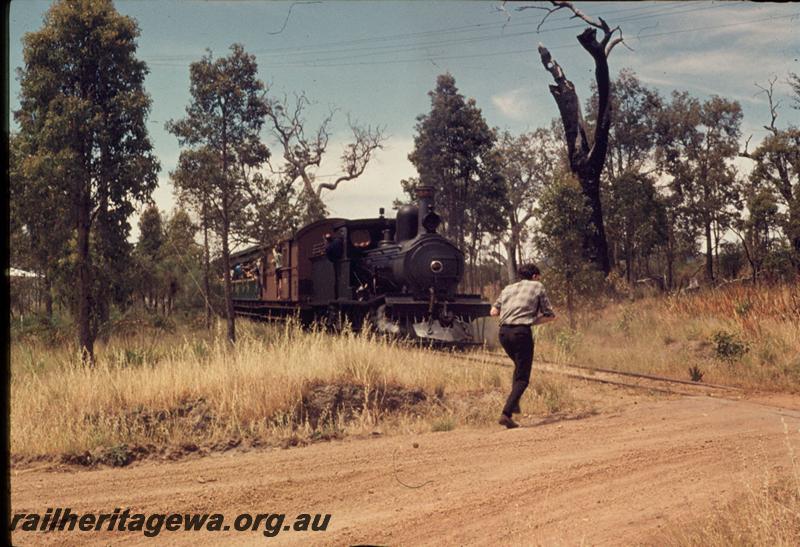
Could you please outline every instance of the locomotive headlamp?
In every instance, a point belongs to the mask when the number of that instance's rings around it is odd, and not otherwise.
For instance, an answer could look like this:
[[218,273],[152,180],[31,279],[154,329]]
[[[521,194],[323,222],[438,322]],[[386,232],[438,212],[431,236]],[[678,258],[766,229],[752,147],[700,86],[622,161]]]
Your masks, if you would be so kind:
[[433,273],[437,274],[442,272],[443,270],[443,263],[438,260],[433,260],[430,265],[430,268]]

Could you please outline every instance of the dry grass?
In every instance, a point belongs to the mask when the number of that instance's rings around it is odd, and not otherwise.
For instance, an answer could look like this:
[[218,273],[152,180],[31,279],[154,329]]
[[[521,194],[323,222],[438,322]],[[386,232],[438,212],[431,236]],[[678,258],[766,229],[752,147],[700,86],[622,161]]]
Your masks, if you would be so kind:
[[[26,336],[11,340],[11,448],[13,456],[26,458],[88,451],[122,445],[210,445],[234,442],[281,443],[354,434],[435,431],[494,423],[509,388],[511,369],[403,347],[365,335],[328,336],[318,332],[304,332],[295,327],[239,322],[239,341],[233,349],[226,345],[221,327],[213,332],[187,326],[171,329],[158,324],[121,329],[97,349],[98,365],[91,369],[80,367],[78,357],[60,337]],[[739,288],[614,305],[581,315],[577,332],[571,332],[563,321],[538,329],[536,358],[687,377],[692,366],[703,372],[703,381],[787,391],[800,390],[800,293],[798,287]],[[528,414],[545,415],[586,411],[587,402],[574,399],[570,381],[536,375],[521,404]],[[349,393],[349,412],[330,405],[310,421],[309,400],[319,386],[339,386]],[[404,404],[403,390],[425,394],[422,404]],[[401,400],[394,408],[385,404],[393,395]]]
[[571,362],[621,370],[633,370],[689,379],[691,367],[697,366],[704,374],[703,381],[736,385],[748,388],[795,392],[800,391],[800,289],[796,286],[758,287],[739,286],[665,298],[657,297],[610,305],[600,310],[585,312],[580,316],[576,331],[569,331],[564,321],[543,328],[537,340],[540,356],[560,362]]
[[[93,368],[80,367],[78,357],[63,346],[48,347],[31,340],[11,344],[11,450],[14,457],[29,458],[45,455],[74,454],[122,445],[209,445],[245,440],[254,444],[291,442],[361,433],[381,432],[444,431],[463,425],[481,425],[495,421],[510,383],[510,369],[470,362],[419,349],[410,349],[366,335],[345,334],[336,338],[319,332],[304,332],[295,327],[238,322],[239,339],[234,349],[225,344],[222,332],[186,331],[169,334],[143,331],[134,336],[112,338],[110,343],[97,347],[98,364]],[[557,381],[537,379],[522,402],[528,412],[546,414],[567,410],[575,403],[566,387]],[[320,388],[347,389],[352,412],[346,413],[324,399],[321,415],[309,421],[312,390]],[[424,391],[425,400],[420,404],[401,404],[405,392]],[[384,399],[392,389],[401,400],[400,408],[387,409]]]
[[755,491],[751,491],[738,501],[730,504],[694,528],[678,533],[669,544],[679,546],[707,546],[711,547],[748,546],[794,547],[800,544],[800,494],[788,488],[783,484],[767,484]]
[[788,426],[784,420],[784,426],[788,459],[790,463],[788,471],[769,471],[767,465],[762,463],[755,466],[764,469],[761,479],[755,484],[749,482],[745,484],[745,494],[712,514],[687,526],[673,527],[657,544],[685,547],[771,546],[780,547],[792,547],[800,545],[800,464],[794,449],[789,440]]

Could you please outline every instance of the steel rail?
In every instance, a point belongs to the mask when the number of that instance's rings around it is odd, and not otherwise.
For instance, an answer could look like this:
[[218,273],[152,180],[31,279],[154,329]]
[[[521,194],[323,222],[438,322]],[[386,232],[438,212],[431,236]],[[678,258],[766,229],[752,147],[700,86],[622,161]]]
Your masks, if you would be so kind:
[[[539,359],[540,362],[563,367],[624,376],[647,379],[657,381],[675,383],[731,391],[742,391],[742,389],[737,387],[711,383],[697,382],[641,373],[625,371],[580,365],[560,363],[543,359]],[[486,352],[484,355],[496,358],[507,358],[507,356],[498,353]]]
[[[617,387],[624,387],[668,394],[693,395],[693,393],[673,390],[667,388],[641,385],[632,383],[619,382],[612,380],[578,374],[574,374],[564,371],[555,370],[550,368],[537,368],[537,372],[567,377],[572,379],[585,380],[591,382],[600,383]],[[513,365],[495,360],[489,360],[482,358],[453,354],[453,358],[510,368]]]
[[[699,393],[683,390],[671,389],[665,386],[659,387],[618,381],[581,374],[576,374],[551,368],[539,368],[538,371],[567,377],[573,379],[577,379],[619,387],[623,387],[667,394],[686,395],[696,395]],[[539,360],[550,367],[571,368],[596,372],[601,374],[618,375],[632,377],[653,382],[676,383],[702,389],[741,391],[739,388],[710,384],[697,383],[679,380],[651,375],[641,375],[637,373],[621,373],[617,371],[572,365],[566,365]],[[448,354],[455,359],[465,360],[505,367],[512,367],[510,363],[505,362],[508,358],[499,354],[486,353],[475,355],[467,355],[433,349],[438,353]]]

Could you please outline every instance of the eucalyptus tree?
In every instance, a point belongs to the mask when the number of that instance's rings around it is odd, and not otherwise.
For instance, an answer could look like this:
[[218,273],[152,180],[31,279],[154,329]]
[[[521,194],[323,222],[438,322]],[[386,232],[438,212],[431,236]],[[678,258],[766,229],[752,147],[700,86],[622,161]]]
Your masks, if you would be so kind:
[[746,199],[747,217],[736,219],[731,229],[740,240],[747,260],[751,269],[751,279],[754,284],[758,283],[761,272],[768,257],[778,239],[775,235],[782,216],[779,210],[777,199],[773,188],[757,182],[750,187]]
[[[170,173],[177,201],[181,208],[191,213],[197,218],[202,234],[202,291],[204,303],[206,328],[210,329],[212,325],[213,309],[211,302],[211,236],[214,231],[213,226],[215,218],[212,214],[211,201],[214,185],[216,155],[208,149],[202,148],[193,150],[184,150],[180,155],[177,168]],[[179,248],[176,253],[181,252]]]
[[667,242],[668,234],[666,204],[659,194],[655,182],[651,176],[631,171],[626,171],[613,179],[606,194],[607,213],[609,233],[614,235],[615,243],[619,244],[625,264],[625,277],[628,283],[633,283],[638,272],[635,268],[635,259],[644,259],[646,265],[647,260],[656,248],[664,246]]
[[553,182],[545,187],[536,208],[539,225],[534,237],[535,244],[542,256],[542,263],[546,268],[544,274],[548,287],[552,291],[554,296],[562,298],[566,306],[571,329],[576,327],[575,309],[577,294],[588,294],[598,287],[602,275],[591,262],[585,260],[585,252],[586,230],[590,229],[591,209],[584,198],[581,185],[570,172],[560,172],[555,178]]
[[213,219],[213,228],[221,243],[227,335],[230,343],[236,340],[231,275],[231,237],[251,201],[252,189],[262,179],[252,176],[269,159],[269,149],[261,142],[260,135],[268,109],[264,84],[257,76],[257,64],[254,56],[245,52],[241,44],[233,44],[229,56],[215,59],[210,51],[198,61],[190,64],[190,86],[191,102],[186,108],[186,118],[166,123],[168,130],[177,136],[180,144],[185,147],[179,160],[180,169],[185,172],[191,169],[191,164],[199,162],[208,173],[200,179],[190,180],[185,177],[181,179],[184,191],[197,195],[199,201],[209,208],[207,212]]
[[[634,71],[624,68],[612,82],[609,101],[611,110],[614,114],[614,122],[609,128],[605,175],[608,180],[613,180],[625,173],[650,173],[655,170],[654,153],[656,149],[659,116],[664,107],[664,102],[658,91],[643,84]],[[599,98],[596,85],[593,85],[593,94],[587,106],[588,115],[587,120],[591,125],[596,124]]]
[[[164,301],[163,306],[165,314],[170,314],[176,305],[180,304],[185,309],[196,308],[195,304],[203,303],[203,295],[198,281],[202,267],[202,249],[195,240],[198,228],[186,210],[179,207],[171,212],[164,220],[163,238],[161,247],[162,251],[160,259],[162,276],[162,290]],[[200,298],[195,297],[199,294]]]
[[738,153],[742,113],[739,103],[714,95],[704,103],[686,93],[675,91],[660,120],[659,136],[661,149],[660,163],[665,171],[672,179],[670,188],[685,217],[705,240],[706,276],[709,281],[715,280],[714,253],[722,234],[731,224],[737,208],[741,209],[741,198],[736,185],[736,171],[732,161]]
[[496,132],[488,126],[474,99],[467,99],[459,92],[452,74],[438,75],[435,89],[428,93],[431,100],[430,113],[418,115],[413,149],[408,158],[418,171],[418,176],[402,182],[405,192],[412,197],[416,185],[432,186],[437,192],[437,209],[443,220],[445,235],[465,247],[472,267],[474,267],[483,237],[488,234],[496,234],[505,228],[503,213],[507,204],[507,196],[500,165],[500,157],[495,148]]
[[50,193],[62,197],[53,204],[65,208],[49,212],[69,219],[70,230],[75,239],[75,272],[78,342],[86,362],[93,362],[98,310],[91,248],[96,226],[102,221],[108,236],[124,240],[130,228],[128,221],[136,202],[144,202],[156,187],[158,166],[145,125],[151,102],[143,86],[148,67],[135,56],[139,29],[134,19],[118,14],[110,0],[59,0],[46,12],[43,28],[24,36],[24,67],[20,69],[20,108],[14,113],[27,154],[25,169],[36,175],[26,178],[28,184],[41,185]]
[[157,308],[162,282],[160,278],[162,257],[164,253],[165,234],[161,212],[155,204],[151,204],[144,209],[139,219],[139,236],[135,251],[139,273],[138,278],[139,292],[145,308]]
[[792,108],[800,110],[800,76],[796,73],[790,73],[789,75],[788,82],[793,92],[793,103]]
[[503,211],[508,228],[500,239],[506,251],[506,264],[509,281],[515,280],[517,267],[521,259],[520,252],[530,233],[530,223],[535,217],[537,203],[545,186],[554,180],[556,172],[563,160],[554,131],[546,128],[541,128],[514,137],[508,131],[501,133],[497,146],[500,157],[500,167],[506,187],[507,200]]
[[9,225],[11,266],[37,272],[43,281],[42,293],[46,318],[52,319],[55,287],[56,281],[59,277],[59,269],[68,255],[71,226],[69,212],[69,204],[59,191],[57,181],[50,180],[52,173],[51,166],[39,160],[30,150],[30,142],[15,134],[9,137]]

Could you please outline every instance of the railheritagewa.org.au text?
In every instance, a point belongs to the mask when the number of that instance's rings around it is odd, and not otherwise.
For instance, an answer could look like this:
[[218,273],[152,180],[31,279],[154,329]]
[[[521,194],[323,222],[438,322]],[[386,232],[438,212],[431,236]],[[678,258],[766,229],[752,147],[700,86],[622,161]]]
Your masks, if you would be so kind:
[[100,531],[119,532],[138,532],[147,537],[155,537],[164,532],[190,532],[195,531],[218,532],[230,531],[245,532],[259,532],[268,537],[273,537],[282,532],[322,532],[328,529],[331,519],[331,514],[299,514],[292,518],[283,513],[242,513],[230,520],[220,513],[153,513],[149,514],[133,512],[129,509],[115,508],[112,513],[73,512],[71,508],[49,508],[43,513],[16,513],[12,516],[10,525],[11,531],[24,532],[96,532]]

